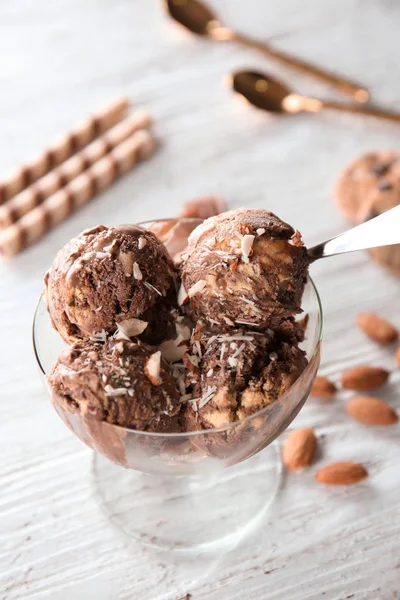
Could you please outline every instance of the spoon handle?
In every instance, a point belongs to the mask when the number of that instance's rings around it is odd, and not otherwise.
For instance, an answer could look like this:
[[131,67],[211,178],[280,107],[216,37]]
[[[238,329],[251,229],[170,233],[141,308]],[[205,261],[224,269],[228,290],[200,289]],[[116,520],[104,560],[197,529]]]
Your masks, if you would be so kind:
[[367,116],[371,116],[396,122],[400,122],[400,113],[396,113],[382,109],[366,106],[362,106],[347,104],[331,101],[321,101],[321,108],[333,109],[338,111],[355,113],[360,114]]
[[311,262],[319,259],[344,253],[400,243],[400,205],[392,209],[341,234],[336,237],[315,246],[308,250],[308,254]]
[[276,50],[266,43],[258,41],[248,36],[232,30],[226,27],[220,25],[210,29],[209,34],[212,39],[223,41],[235,41],[245,46],[255,49],[287,66],[294,68],[301,72],[311,75],[320,80],[332,86],[341,92],[352,97],[355,100],[362,103],[367,101],[369,97],[368,91],[362,88],[357,84],[342,77],[334,74],[298,58],[281,51]]

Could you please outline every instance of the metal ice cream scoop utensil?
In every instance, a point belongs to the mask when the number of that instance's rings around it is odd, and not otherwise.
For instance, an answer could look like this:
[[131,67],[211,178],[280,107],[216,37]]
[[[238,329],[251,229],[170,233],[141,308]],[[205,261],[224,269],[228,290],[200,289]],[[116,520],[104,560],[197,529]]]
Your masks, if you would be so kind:
[[308,249],[308,255],[311,263],[318,259],[359,250],[363,250],[377,247],[398,244],[400,243],[400,205],[329,240]]
[[389,111],[368,106],[321,100],[305,96],[295,93],[283,83],[266,74],[253,71],[240,71],[231,76],[229,82],[232,88],[250,103],[258,108],[269,112],[278,113],[319,112],[324,109],[332,109],[344,112],[354,113],[386,119],[400,123],[400,114]]
[[357,84],[309,63],[271,47],[269,44],[258,41],[222,25],[218,20],[214,12],[204,3],[197,0],[165,0],[166,8],[173,19],[195,34],[201,35],[215,41],[232,41],[240,43],[245,46],[255,49],[287,66],[312,76],[332,86],[343,93],[349,95],[359,102],[366,102],[369,97],[368,91]]

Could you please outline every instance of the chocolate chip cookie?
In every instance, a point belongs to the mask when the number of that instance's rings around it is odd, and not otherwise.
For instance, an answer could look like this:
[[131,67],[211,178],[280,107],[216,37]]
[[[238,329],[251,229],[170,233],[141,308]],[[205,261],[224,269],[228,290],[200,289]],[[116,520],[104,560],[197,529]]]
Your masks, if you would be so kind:
[[359,213],[360,211],[364,212],[365,203],[370,196],[376,192],[382,191],[383,195],[387,190],[388,186],[400,178],[400,152],[390,151],[383,151],[381,152],[374,152],[363,155],[351,163],[343,172],[337,181],[335,194],[337,203],[339,207],[350,220],[354,222],[360,222]]
[[[383,151],[366,154],[353,161],[344,171],[339,178],[336,187],[336,202],[345,215],[354,223],[361,223],[382,213],[400,204],[400,152],[392,151]],[[395,245],[372,249],[370,253],[375,260],[390,270],[396,276],[400,277],[400,245]]]

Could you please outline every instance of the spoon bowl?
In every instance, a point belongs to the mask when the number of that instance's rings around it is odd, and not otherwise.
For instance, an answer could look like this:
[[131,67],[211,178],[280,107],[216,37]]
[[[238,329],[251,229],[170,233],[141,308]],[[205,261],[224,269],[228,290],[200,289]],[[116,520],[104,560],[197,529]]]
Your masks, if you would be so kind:
[[265,73],[243,70],[233,74],[229,81],[231,87],[252,105],[267,112],[278,113],[319,112],[324,109],[333,109],[338,111],[362,114],[366,116],[372,116],[400,123],[400,114],[378,108],[322,100],[302,95],[294,92],[282,82]]
[[210,30],[210,24],[217,22],[215,15],[206,5],[196,0],[166,0],[167,9],[171,17],[180,24],[195,34],[205,36],[209,34]]
[[251,104],[263,110],[280,113],[284,112],[283,103],[285,99],[291,92],[287,87],[271,77],[254,71],[241,71],[236,73],[232,77],[231,84],[233,89],[247,100]]

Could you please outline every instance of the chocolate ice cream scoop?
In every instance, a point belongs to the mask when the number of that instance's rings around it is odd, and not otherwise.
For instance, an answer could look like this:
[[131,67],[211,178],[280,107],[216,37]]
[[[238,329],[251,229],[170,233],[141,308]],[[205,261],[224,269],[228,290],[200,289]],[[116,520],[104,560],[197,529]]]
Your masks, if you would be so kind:
[[305,354],[295,343],[278,341],[273,333],[265,334],[241,330],[231,330],[230,332],[216,335],[203,334],[193,344],[191,352],[196,358],[197,366],[192,370],[193,390],[193,399],[185,404],[183,420],[188,430],[208,429],[225,425],[242,419],[256,412],[281,397],[297,379],[308,364]]
[[186,305],[188,315],[195,321],[201,319],[221,329],[244,326],[264,330],[277,328],[282,321],[301,312],[301,300],[308,272],[307,250],[303,245],[299,233],[272,213],[261,209],[240,209],[227,212],[208,219],[194,230],[190,236],[188,250],[182,266],[182,286],[178,302]]
[[[175,301],[175,267],[165,247],[154,234],[133,225],[114,227],[99,226],[85,231],[71,241],[58,253],[52,266],[45,277],[47,304],[52,323],[66,342],[71,343],[80,339],[104,340],[107,334],[114,333],[122,322],[122,331],[128,336],[142,334],[147,341],[156,344],[164,335],[169,319],[169,312]],[[140,323],[131,320],[139,319]]]
[[110,340],[105,344],[89,342],[78,342],[62,352],[48,379],[50,386],[53,404],[60,413],[78,413],[83,423],[90,435],[96,435],[96,422],[103,421],[128,428],[146,431],[171,432],[179,430],[177,416],[180,409],[179,395],[174,378],[166,372],[162,365],[160,352],[153,352],[145,347],[126,340]]

